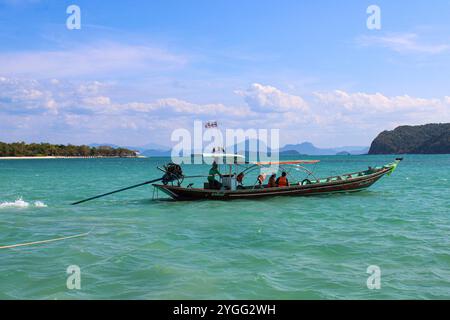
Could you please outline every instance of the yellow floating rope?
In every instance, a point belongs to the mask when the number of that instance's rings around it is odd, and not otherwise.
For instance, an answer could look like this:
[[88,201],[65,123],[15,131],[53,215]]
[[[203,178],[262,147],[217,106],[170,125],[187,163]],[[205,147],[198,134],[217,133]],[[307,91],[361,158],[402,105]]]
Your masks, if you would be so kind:
[[89,232],[75,235],[57,238],[32,242],[16,244],[4,246],[0,246],[0,249],[6,249],[33,245],[47,243],[65,240],[68,239],[81,237],[89,235],[92,231],[92,228]]

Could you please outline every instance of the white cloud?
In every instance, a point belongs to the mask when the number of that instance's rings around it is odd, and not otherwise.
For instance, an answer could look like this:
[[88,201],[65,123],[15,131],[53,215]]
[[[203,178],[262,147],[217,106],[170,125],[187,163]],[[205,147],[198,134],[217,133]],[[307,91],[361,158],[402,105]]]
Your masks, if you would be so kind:
[[138,45],[132,45],[110,42],[100,42],[62,50],[46,51],[38,51],[6,52],[0,53],[0,74],[13,77],[24,76],[35,78],[66,78],[84,76],[93,76],[97,77],[119,71],[128,74],[135,72],[164,70],[181,67],[187,63],[186,57],[174,54],[164,50],[155,47]]
[[[98,81],[94,81],[90,82],[86,82],[79,84],[76,90],[82,95],[95,95],[99,93],[101,89],[106,87],[106,84],[103,83]],[[53,79],[51,80],[53,84],[58,84],[62,83],[57,79]]]
[[29,80],[0,77],[0,109],[2,132],[0,139],[11,139],[48,140],[53,137],[57,139],[75,143],[99,141],[119,142],[123,144],[129,139],[129,144],[134,145],[133,138],[144,142],[157,135],[159,139],[169,138],[172,129],[182,127],[191,128],[193,119],[206,120],[218,120],[224,127],[237,128],[280,128],[282,137],[298,137],[298,142],[307,140],[324,141],[330,140],[329,145],[355,134],[360,141],[372,139],[380,130],[389,129],[398,124],[418,124],[450,121],[450,96],[439,98],[421,98],[408,95],[388,96],[381,93],[349,92],[338,90],[327,92],[315,92],[305,100],[297,96],[285,93],[273,87],[254,84],[247,90],[239,93],[245,100],[236,106],[219,103],[196,103],[182,99],[171,97],[145,101],[134,101],[126,97],[114,100],[112,93],[120,89],[117,84],[113,85],[97,81],[83,82],[71,82],[54,78],[50,80]]
[[251,112],[247,108],[226,106],[222,104],[196,104],[173,98],[167,98],[165,99],[159,99],[153,104],[154,108],[161,109],[168,108],[178,113],[196,114],[198,115],[202,114],[209,115],[218,115],[222,117],[237,116],[246,116]]
[[429,99],[414,97],[407,95],[389,97],[379,93],[370,94],[361,92],[355,93],[349,93],[340,90],[336,90],[332,92],[316,92],[313,94],[319,103],[334,106],[350,112],[362,112],[371,114],[376,113],[403,111],[418,111],[431,112],[442,109],[448,102],[448,96],[441,99],[435,98]]
[[360,135],[369,135],[370,140],[379,132],[386,129],[392,129],[399,125],[403,124],[416,125],[421,124],[441,122],[450,122],[450,100],[448,97],[438,98],[425,98],[413,97],[408,95],[396,96],[387,96],[380,93],[368,94],[370,93],[350,93],[343,91],[338,90],[331,92],[319,93],[317,92],[313,94],[315,98],[314,105],[316,119],[318,124],[325,128],[336,128],[336,131],[345,132],[346,129],[351,128],[354,133]]
[[446,96],[445,99],[446,104],[450,105],[450,96]]
[[103,96],[95,96],[93,97],[89,97],[83,98],[83,100],[84,104],[92,106],[107,106],[111,105],[111,100],[109,97]]
[[25,113],[33,110],[34,113],[43,113],[50,112],[54,114],[61,112],[69,113],[108,114],[112,115],[129,114],[155,114],[163,118],[168,118],[175,114],[179,115],[212,116],[219,116],[223,118],[248,116],[252,113],[248,107],[233,107],[218,103],[198,104],[175,98],[168,98],[158,99],[152,102],[128,102],[122,103],[116,102],[108,95],[108,91],[113,91],[114,89],[99,81],[85,82],[78,84],[55,79],[47,80],[28,80],[14,79],[2,77],[0,81],[0,111],[12,113]]
[[419,34],[414,33],[400,33],[396,34],[390,34],[382,36],[362,36],[357,39],[358,44],[362,46],[377,46],[387,48],[394,51],[401,53],[410,53],[433,54],[431,55],[444,53],[450,51],[450,46],[446,43],[426,43],[420,40]]
[[115,105],[115,110],[120,110],[129,112],[131,111],[143,113],[156,113],[167,116],[176,114],[180,115],[203,116],[217,116],[221,118],[242,117],[250,115],[251,111],[247,108],[228,106],[221,104],[198,104],[174,98],[166,98],[162,99],[159,99],[154,102],[149,103],[139,102],[133,102],[120,105]]
[[26,113],[47,112],[56,113],[56,103],[52,97],[52,92],[47,90],[36,80],[21,80],[2,77],[0,79],[0,111],[16,113]]
[[279,112],[298,111],[305,112],[309,111],[309,107],[306,101],[302,97],[289,94],[271,86],[265,86],[254,82],[246,91],[236,91],[237,94],[243,97],[248,105],[256,112]]

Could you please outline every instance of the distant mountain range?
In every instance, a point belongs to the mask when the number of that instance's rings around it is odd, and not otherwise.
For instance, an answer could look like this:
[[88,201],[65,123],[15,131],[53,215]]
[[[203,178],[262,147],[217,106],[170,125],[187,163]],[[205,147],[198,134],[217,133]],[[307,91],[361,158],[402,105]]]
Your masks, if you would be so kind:
[[[342,155],[347,154],[357,155],[362,154],[367,154],[369,148],[362,146],[348,146],[333,148],[319,148],[308,142],[297,144],[289,144],[280,149],[280,155],[288,156],[307,155],[334,155],[338,154]],[[140,147],[125,146],[121,146],[125,148],[138,151],[142,155],[148,157],[163,157],[171,155],[171,149],[157,144],[148,144]],[[249,145],[258,145],[253,141],[247,140],[245,143],[245,149],[248,150],[246,155],[248,158],[249,152],[258,152],[258,147],[254,150]],[[105,143],[103,144],[94,143],[89,145],[92,147],[107,146],[117,148],[117,145]],[[240,151],[238,146],[234,146],[232,149],[236,152]],[[270,151],[270,147],[266,149]]]
[[371,145],[369,152],[369,154],[450,154],[450,123],[445,123],[441,124],[430,124],[415,126],[401,126],[391,131],[384,131],[378,135]]
[[358,155],[363,154],[367,154],[369,148],[362,146],[348,146],[333,148],[319,148],[315,146],[309,142],[305,142],[300,144],[289,144],[280,149],[281,154],[282,153],[295,151],[300,154],[309,155],[326,155],[347,154]]

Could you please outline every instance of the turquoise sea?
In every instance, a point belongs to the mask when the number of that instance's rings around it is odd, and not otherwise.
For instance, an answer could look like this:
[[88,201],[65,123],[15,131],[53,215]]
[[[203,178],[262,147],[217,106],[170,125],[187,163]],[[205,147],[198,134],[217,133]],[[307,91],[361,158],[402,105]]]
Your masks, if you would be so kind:
[[[361,299],[413,299],[450,298],[450,155],[408,155],[390,177],[385,177],[369,189],[360,193],[302,198],[279,197],[257,201],[211,202],[176,202],[164,200],[152,200],[153,191],[150,185],[75,206],[69,203],[94,195],[152,179],[161,175],[156,167],[169,159],[84,159],[0,160],[0,246],[74,235],[93,230],[89,235],[57,242],[0,250],[0,298],[5,299]],[[391,162],[396,156],[330,156],[317,158],[322,161],[314,170],[320,176],[329,176]],[[69,265],[78,265],[81,272],[81,289],[69,290],[66,285]],[[373,291],[367,288],[367,267],[377,265],[381,271],[381,288]],[[208,166],[184,166],[185,174],[205,174]],[[196,186],[203,181],[197,178]]]

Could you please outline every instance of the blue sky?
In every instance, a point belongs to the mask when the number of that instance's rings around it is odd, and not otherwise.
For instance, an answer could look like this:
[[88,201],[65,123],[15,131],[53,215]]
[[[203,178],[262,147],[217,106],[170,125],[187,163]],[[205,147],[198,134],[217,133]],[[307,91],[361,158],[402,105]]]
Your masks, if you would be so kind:
[[[56,143],[82,143],[105,142],[127,145],[154,143],[169,145],[171,132],[178,128],[192,128],[194,120],[218,120],[221,128],[279,128],[282,144],[309,141],[323,147],[346,145],[369,145],[378,132],[404,124],[418,124],[450,121],[450,22],[450,1],[361,1],[202,1],[88,1],[0,0],[0,141],[48,141]],[[67,30],[66,25],[66,8],[73,3],[81,8],[81,30]],[[381,30],[369,30],[366,25],[368,5],[377,4],[381,10]]]

